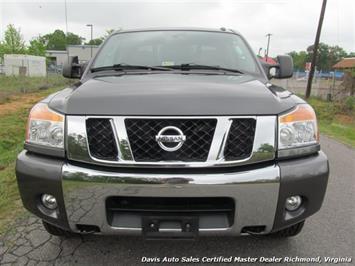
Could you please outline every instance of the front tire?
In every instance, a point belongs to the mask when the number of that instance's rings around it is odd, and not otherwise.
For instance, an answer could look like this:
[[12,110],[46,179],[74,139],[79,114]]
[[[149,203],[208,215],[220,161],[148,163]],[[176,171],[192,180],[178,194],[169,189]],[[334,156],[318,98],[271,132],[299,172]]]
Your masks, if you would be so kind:
[[46,231],[50,234],[55,236],[66,237],[72,237],[76,235],[73,232],[67,231],[53,225],[46,222],[42,220],[43,225]]
[[304,225],[305,221],[303,221],[286,228],[285,228],[281,230],[270,234],[269,236],[283,238],[292,237],[297,235],[301,232]]

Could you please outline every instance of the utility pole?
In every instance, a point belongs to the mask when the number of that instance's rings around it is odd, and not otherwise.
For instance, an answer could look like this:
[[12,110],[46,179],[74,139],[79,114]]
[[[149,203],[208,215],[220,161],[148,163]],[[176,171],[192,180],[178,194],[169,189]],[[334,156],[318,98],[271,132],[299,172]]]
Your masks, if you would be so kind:
[[93,42],[92,44],[93,36],[93,24],[87,24],[86,26],[90,27],[91,29],[91,39],[90,43],[91,43],[90,47],[91,51],[91,59],[93,56],[93,46],[92,48]]
[[67,1],[66,0],[64,1],[65,7],[65,18],[66,32],[66,36],[68,33],[68,29],[67,14]]
[[270,43],[270,38],[272,34],[270,33],[269,33],[265,36],[268,38],[267,45],[266,54],[265,57],[267,63],[268,60],[269,49]]
[[312,84],[315,68],[316,64],[318,49],[321,31],[324,18],[325,11],[327,2],[327,0],[323,0],[318,26],[315,41],[313,47],[313,54],[311,64],[311,66],[308,79],[306,91],[305,96],[306,100],[307,99],[310,97]]
[[66,33],[66,40],[65,44],[66,42],[67,57],[67,61],[69,64],[69,52],[67,48],[67,44],[68,30],[67,14],[67,2],[68,1],[64,0],[65,10],[65,17]]

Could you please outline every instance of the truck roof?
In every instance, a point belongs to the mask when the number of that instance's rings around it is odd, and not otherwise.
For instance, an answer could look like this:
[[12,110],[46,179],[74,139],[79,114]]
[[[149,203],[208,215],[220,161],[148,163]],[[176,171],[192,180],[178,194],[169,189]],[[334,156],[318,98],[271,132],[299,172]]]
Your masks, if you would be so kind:
[[127,29],[123,29],[115,31],[111,34],[114,34],[126,32],[135,32],[154,31],[197,31],[216,32],[222,32],[229,33],[240,34],[240,33],[232,29],[228,29],[224,27],[218,28],[213,28],[195,27],[153,27],[149,28],[143,28]]

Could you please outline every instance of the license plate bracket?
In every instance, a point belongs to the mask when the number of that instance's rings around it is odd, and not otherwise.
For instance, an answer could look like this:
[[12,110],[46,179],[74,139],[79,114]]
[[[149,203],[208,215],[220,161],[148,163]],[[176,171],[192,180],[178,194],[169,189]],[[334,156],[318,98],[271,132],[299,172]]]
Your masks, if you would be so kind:
[[192,216],[142,216],[142,229],[143,237],[146,239],[194,239],[198,236],[199,222],[198,217]]

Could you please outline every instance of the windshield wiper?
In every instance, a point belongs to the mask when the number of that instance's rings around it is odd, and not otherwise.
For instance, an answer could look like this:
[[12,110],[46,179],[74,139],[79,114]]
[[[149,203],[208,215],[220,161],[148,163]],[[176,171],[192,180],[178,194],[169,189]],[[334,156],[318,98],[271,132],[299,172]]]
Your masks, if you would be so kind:
[[226,68],[218,66],[206,65],[191,63],[188,63],[184,64],[168,66],[165,66],[173,69],[186,70],[198,69],[203,70],[218,70],[231,72],[235,73],[244,74],[243,72],[237,69],[234,69]]
[[90,69],[91,72],[95,72],[111,70],[119,71],[130,70],[156,70],[167,71],[171,71],[171,69],[169,68],[157,66],[153,66],[137,65],[133,65],[121,63],[120,64],[116,64],[108,66],[97,67],[93,68]]

